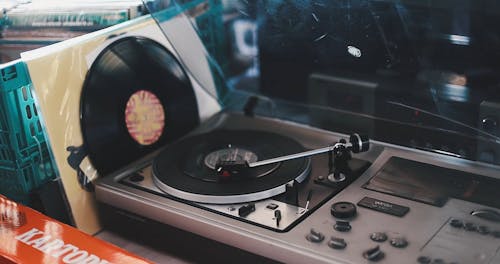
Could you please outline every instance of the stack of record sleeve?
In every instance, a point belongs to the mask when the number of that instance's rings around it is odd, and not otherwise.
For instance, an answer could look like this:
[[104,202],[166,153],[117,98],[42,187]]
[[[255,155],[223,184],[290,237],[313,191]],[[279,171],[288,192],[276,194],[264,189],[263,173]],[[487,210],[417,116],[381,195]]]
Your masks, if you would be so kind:
[[0,0],[0,10],[2,10],[0,17],[0,64],[19,58],[21,52],[33,49],[71,38],[127,21],[145,14],[147,10],[143,5],[143,1],[139,0],[89,0],[85,1],[67,0],[34,0],[30,1]]

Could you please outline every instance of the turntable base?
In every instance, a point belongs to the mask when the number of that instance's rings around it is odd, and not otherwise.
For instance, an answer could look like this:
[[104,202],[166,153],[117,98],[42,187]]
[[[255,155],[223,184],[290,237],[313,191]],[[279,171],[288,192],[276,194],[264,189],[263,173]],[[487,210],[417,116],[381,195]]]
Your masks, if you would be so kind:
[[[225,244],[224,249],[215,253],[200,251],[201,261],[240,262],[251,259],[255,262],[275,261],[290,263],[433,263],[500,263],[500,210],[495,203],[483,203],[485,197],[495,197],[495,190],[500,189],[499,168],[447,156],[414,150],[373,141],[369,152],[354,155],[360,174],[356,176],[347,175],[348,182],[338,191],[323,182],[327,168],[325,156],[320,156],[312,159],[311,174],[299,187],[298,206],[293,205],[293,197],[273,197],[263,200],[230,205],[209,205],[188,201],[156,192],[154,183],[150,184],[146,169],[155,158],[155,154],[113,175],[100,179],[96,186],[96,194],[107,215],[113,214],[116,218],[104,219],[108,226],[116,226],[122,222],[125,229],[135,229],[141,222],[145,233],[156,235],[158,245],[184,243],[183,247],[194,249],[203,248],[206,244],[179,240],[180,236],[201,236],[206,243],[216,245]],[[200,127],[197,133],[204,133],[217,129],[259,129],[284,134],[300,143],[307,149],[314,149],[337,141],[346,136],[271,119],[245,117],[238,114],[222,113]],[[339,202],[356,205],[356,213],[344,218],[334,217],[331,212],[332,205]],[[303,212],[310,187],[302,188],[300,186],[313,186],[314,190],[308,210],[301,216],[286,223],[289,211]],[[431,189],[446,190],[447,197],[434,204],[427,202],[426,198],[433,196],[426,192]],[[444,172],[454,176],[458,171],[461,175],[455,185],[444,188],[445,180],[438,180]],[[253,203],[254,209],[243,215],[231,211],[231,207],[248,209],[248,203]],[[433,182],[422,181],[418,171],[422,165]],[[243,255],[224,258],[224,252],[242,251]],[[280,226],[276,226],[276,210],[280,210],[282,217]],[[414,164],[416,168],[401,168],[400,164]],[[171,229],[185,230],[179,234]],[[391,190],[392,186],[399,186],[397,190]],[[320,195],[322,188],[327,196]],[[164,235],[158,230],[168,230]],[[382,184],[390,181],[392,185]]]
[[[128,212],[101,203],[99,209],[99,213],[104,225],[103,227],[105,231],[96,235],[99,238],[114,244],[130,252],[146,258],[156,263],[174,263],[178,264],[199,263],[261,263],[266,264],[279,263],[271,259],[251,253],[247,251],[218,242],[212,240],[150,219],[145,219],[140,216],[133,216]],[[193,254],[193,250],[196,250],[196,254]],[[136,231],[141,229],[141,233]],[[130,217],[124,217],[125,214]],[[134,225],[133,229],[129,228]]]

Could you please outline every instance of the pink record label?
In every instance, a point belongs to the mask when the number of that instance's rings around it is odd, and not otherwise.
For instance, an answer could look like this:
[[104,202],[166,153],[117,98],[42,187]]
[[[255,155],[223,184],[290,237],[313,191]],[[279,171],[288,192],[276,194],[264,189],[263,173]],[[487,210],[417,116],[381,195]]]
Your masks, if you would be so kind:
[[151,145],[158,141],[163,132],[165,119],[164,110],[163,106],[157,96],[151,92],[144,90],[140,90],[132,94],[127,103],[125,111],[125,120],[128,131],[132,138],[140,144],[143,145]]

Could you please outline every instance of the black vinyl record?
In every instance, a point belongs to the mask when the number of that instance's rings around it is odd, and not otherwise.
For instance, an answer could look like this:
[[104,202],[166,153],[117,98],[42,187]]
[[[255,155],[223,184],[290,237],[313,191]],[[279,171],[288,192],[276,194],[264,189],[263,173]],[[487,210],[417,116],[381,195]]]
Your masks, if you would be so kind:
[[[234,160],[250,158],[254,157],[252,162],[259,160],[264,160],[304,151],[303,147],[296,141],[284,136],[269,132],[245,130],[218,130],[211,132],[186,138],[170,145],[157,156],[153,164],[153,173],[156,184],[164,192],[182,199],[198,202],[209,203],[234,203],[252,201],[267,198],[281,193],[286,189],[285,184],[295,180],[301,182],[307,177],[310,170],[310,158],[300,158],[278,163],[252,168],[247,168],[247,174],[240,180],[236,179],[222,182],[216,180],[217,174],[213,165],[219,159],[229,159]],[[211,159],[211,155],[218,156]]]
[[85,148],[93,165],[101,175],[107,174],[135,160],[184,135],[195,127],[199,122],[197,103],[189,78],[178,61],[165,47],[149,39],[136,37],[127,37],[114,42],[104,49],[93,64],[87,76],[81,97],[81,125]]

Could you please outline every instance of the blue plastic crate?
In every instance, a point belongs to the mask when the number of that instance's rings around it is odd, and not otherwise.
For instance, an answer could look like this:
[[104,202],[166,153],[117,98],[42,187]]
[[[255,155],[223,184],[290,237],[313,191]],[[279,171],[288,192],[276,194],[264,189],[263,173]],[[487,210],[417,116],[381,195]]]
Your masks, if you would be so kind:
[[[45,141],[44,133],[40,121],[34,99],[31,93],[31,82],[27,72],[26,65],[22,62],[18,61],[4,65],[0,70],[0,131],[4,132],[4,136],[0,140],[0,146],[9,146],[15,151],[19,153],[40,143]],[[7,137],[9,141],[2,141]]]
[[48,181],[56,177],[56,170],[53,166],[47,143],[45,139],[45,135],[31,89],[32,85],[28,73],[26,66],[22,61],[15,61],[7,64],[0,65],[0,192],[9,196],[26,194]]
[[16,164],[15,166],[0,166],[0,193],[1,193],[7,196],[18,196],[27,194],[36,188],[56,177],[55,169],[48,153],[37,153],[35,152],[26,157],[23,163]]

